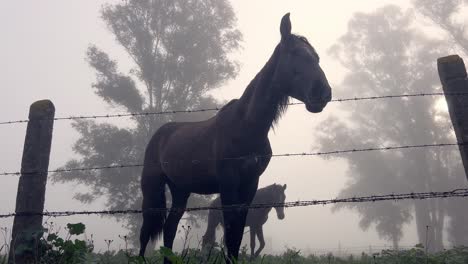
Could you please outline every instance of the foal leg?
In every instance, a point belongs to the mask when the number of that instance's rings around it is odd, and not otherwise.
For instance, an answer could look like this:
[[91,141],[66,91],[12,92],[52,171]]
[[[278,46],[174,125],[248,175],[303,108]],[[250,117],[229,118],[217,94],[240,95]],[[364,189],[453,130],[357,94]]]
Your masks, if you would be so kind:
[[255,251],[256,229],[252,226],[250,226],[250,243],[251,255],[251,259],[252,261],[255,257],[254,253]]
[[221,222],[222,218],[221,212],[214,210],[210,210],[209,213],[208,218],[207,229],[205,233],[202,238],[202,248],[213,247],[216,239],[216,229],[220,222]]
[[263,234],[263,229],[261,225],[257,230],[257,235],[260,243],[260,247],[258,249],[255,253],[255,258],[259,256],[261,252],[264,248],[265,246],[265,242]]
[[[175,208],[183,210],[172,211],[171,210],[165,222],[163,236],[164,234],[164,246],[172,250],[174,240],[179,222],[181,218],[184,213],[183,209],[185,209],[187,204],[188,196],[189,198],[190,193],[184,192],[179,192],[173,189],[171,189],[172,200],[172,204],[171,209]],[[171,263],[166,257],[163,263]]]

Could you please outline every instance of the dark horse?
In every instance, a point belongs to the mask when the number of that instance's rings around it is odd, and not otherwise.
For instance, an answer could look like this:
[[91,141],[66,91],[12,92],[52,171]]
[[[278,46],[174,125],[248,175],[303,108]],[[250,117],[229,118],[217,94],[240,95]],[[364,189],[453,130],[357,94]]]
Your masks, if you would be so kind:
[[[263,225],[267,222],[269,213],[274,206],[270,206],[265,208],[257,208],[248,210],[245,226],[250,227],[250,238],[251,258],[257,258],[265,246],[265,242],[263,234]],[[283,185],[272,184],[272,185],[259,189],[258,189],[252,202],[252,205],[257,204],[271,204],[284,203],[286,197],[284,192],[287,186]],[[208,246],[214,244],[216,229],[219,224],[223,224],[223,218],[222,213],[218,210],[210,210],[208,218],[208,223],[206,232],[203,238],[203,248]],[[284,207],[275,207],[278,219],[282,220],[285,217],[284,212]],[[219,207],[221,203],[219,196],[211,204],[212,207]],[[256,238],[257,236],[260,243],[260,246],[256,252],[255,247]]]
[[[331,89],[324,73],[319,65],[319,56],[305,38],[291,33],[291,24],[288,13],[282,18],[280,27],[281,41],[276,47],[273,54],[264,67],[249,84],[240,98],[231,101],[213,117],[205,121],[197,122],[170,122],[159,128],[149,142],[146,149],[141,181],[143,196],[143,222],[140,234],[140,255],[143,256],[149,239],[157,239],[162,233],[165,247],[172,248],[178,224],[183,214],[183,210],[170,210],[168,215],[165,211],[148,210],[152,208],[166,208],[165,187],[167,183],[171,193],[173,208],[185,208],[190,193],[207,194],[219,193],[223,206],[240,204],[247,205],[251,204],[256,192],[260,176],[268,166],[272,152],[268,136],[269,130],[285,110],[290,96],[303,102],[309,112],[320,113],[331,99]],[[237,259],[246,219],[247,211],[244,207],[234,210],[223,210],[226,248],[229,259]]]

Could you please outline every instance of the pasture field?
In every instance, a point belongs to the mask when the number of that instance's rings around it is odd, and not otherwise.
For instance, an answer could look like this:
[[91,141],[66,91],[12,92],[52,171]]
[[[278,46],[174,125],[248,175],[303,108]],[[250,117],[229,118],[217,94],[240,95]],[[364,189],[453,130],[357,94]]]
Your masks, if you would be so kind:
[[[427,259],[423,249],[414,247],[413,249],[401,251],[385,250],[372,256],[364,253],[360,255],[352,255],[345,257],[338,257],[331,254],[318,256],[314,255],[305,256],[293,249],[287,249],[283,254],[275,256],[267,255],[252,261],[248,260],[248,255],[242,255],[238,263],[253,264],[267,263],[276,264],[290,263],[307,264],[407,264],[464,264],[468,263],[468,247],[460,247],[433,254],[428,254]],[[140,259],[132,254],[128,254],[124,249],[120,251],[108,251],[104,253],[87,253],[82,255],[78,254],[73,258],[65,260],[64,256],[56,255],[55,259],[49,258],[45,258],[36,263],[81,263],[112,264],[145,263]],[[194,264],[207,263],[211,264],[220,263],[225,263],[222,259],[222,254],[219,250],[213,251],[209,260],[202,259],[202,253],[198,250],[191,250],[183,255],[179,254],[175,255],[159,250],[147,258],[147,263],[162,263],[163,255],[172,256],[173,263],[185,263]],[[0,258],[0,264],[7,264],[7,258],[3,254]]]
[[[34,250],[39,257],[34,263],[48,264],[63,263],[79,264],[84,263],[109,264],[119,264],[162,263],[163,257],[168,257],[174,264],[198,264],[202,263],[215,264],[225,263],[223,257],[224,249],[218,245],[202,251],[198,249],[186,249],[179,253],[174,253],[170,250],[163,247],[147,255],[146,261],[136,255],[137,250],[127,248],[116,251],[110,250],[103,252],[95,252],[93,241],[82,238],[86,227],[81,223],[67,225],[66,229],[68,233],[65,237],[60,237],[57,232],[45,229],[38,233],[38,239],[34,249],[22,248],[16,250]],[[365,252],[356,255],[336,256],[331,253],[320,255],[305,255],[299,250],[292,248],[288,248],[282,253],[278,255],[266,255],[251,261],[248,248],[244,246],[240,252],[238,264],[281,264],[285,263],[312,264],[423,264],[468,264],[468,247],[464,246],[457,247],[439,252],[426,254],[424,247],[416,244],[413,248],[402,250],[386,250],[370,255]],[[0,246],[0,264],[7,264],[7,254],[9,247],[4,238],[4,244]],[[127,238],[122,238],[125,242]]]

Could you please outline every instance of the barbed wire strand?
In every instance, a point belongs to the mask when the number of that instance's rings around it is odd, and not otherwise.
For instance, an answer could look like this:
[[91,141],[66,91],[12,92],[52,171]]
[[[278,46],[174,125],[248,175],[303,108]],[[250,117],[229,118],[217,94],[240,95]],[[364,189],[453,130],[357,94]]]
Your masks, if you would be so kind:
[[292,207],[304,207],[318,205],[324,205],[340,203],[359,203],[385,201],[416,200],[443,198],[468,197],[468,189],[456,189],[451,191],[437,192],[415,192],[400,194],[393,194],[365,196],[358,197],[340,198],[321,200],[314,200],[290,202],[278,203],[269,203],[253,204],[249,205],[241,204],[226,206],[206,206],[185,208],[153,208],[145,210],[130,209],[128,210],[110,210],[88,211],[62,211],[28,212],[20,212],[4,214],[0,214],[0,218],[7,218],[17,216],[40,216],[59,217],[77,215],[106,215],[129,214],[135,214],[176,211],[191,212],[195,211],[212,210],[223,211],[241,209],[261,209],[275,207],[291,208]]
[[[52,119],[55,121],[67,120],[90,119],[113,118],[130,117],[144,116],[157,115],[174,114],[183,113],[192,113],[214,111],[218,111],[223,107],[214,107],[212,108],[199,109],[189,110],[172,110],[156,112],[137,112],[131,113],[96,115],[84,115],[78,116],[58,117]],[[468,93],[452,93],[435,92],[431,93],[424,93],[408,94],[394,95],[376,96],[358,97],[350,98],[334,99],[330,102],[339,102],[360,101],[369,100],[386,99],[405,98],[414,97],[437,96],[451,96],[468,95]],[[22,120],[18,120],[6,121],[0,122],[0,125],[16,124],[21,123],[28,123],[30,120],[24,119]],[[301,102],[294,103],[290,103],[287,105],[299,105],[304,104]],[[49,119],[42,119],[43,121]]]
[[[436,144],[408,145],[396,146],[376,147],[356,149],[338,150],[319,152],[314,152],[308,153],[304,152],[300,153],[288,153],[265,155],[256,155],[216,159],[190,160],[181,160],[163,161],[162,164],[165,165],[172,163],[190,162],[193,164],[198,164],[202,162],[209,161],[231,160],[254,159],[286,157],[295,157],[316,156],[331,155],[355,153],[363,152],[396,150],[407,149],[429,148],[434,147],[439,147],[462,146],[467,144],[465,143],[440,143]],[[58,173],[65,172],[84,171],[97,170],[110,169],[127,168],[142,167],[144,164],[117,164],[115,165],[100,166],[92,167],[72,168],[56,169],[47,171],[47,173]],[[46,172],[34,171],[24,171],[22,172],[6,172],[0,173],[0,176],[44,173]]]

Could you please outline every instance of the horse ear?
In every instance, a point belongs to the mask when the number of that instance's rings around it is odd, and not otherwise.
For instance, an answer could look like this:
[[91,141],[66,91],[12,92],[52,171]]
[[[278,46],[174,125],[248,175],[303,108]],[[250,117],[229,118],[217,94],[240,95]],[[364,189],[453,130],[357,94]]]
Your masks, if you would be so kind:
[[283,186],[283,190],[285,190],[287,186],[285,183]]
[[290,37],[291,35],[291,27],[290,17],[290,13],[288,13],[284,15],[281,21],[280,30],[282,39],[286,39]]

